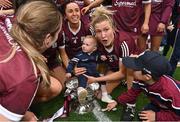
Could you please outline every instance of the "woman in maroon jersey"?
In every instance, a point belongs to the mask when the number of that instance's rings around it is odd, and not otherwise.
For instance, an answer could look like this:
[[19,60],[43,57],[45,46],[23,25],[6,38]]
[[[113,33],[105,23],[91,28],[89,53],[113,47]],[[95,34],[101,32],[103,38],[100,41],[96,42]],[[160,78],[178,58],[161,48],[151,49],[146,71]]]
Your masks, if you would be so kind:
[[[77,3],[74,1],[69,0],[62,5],[62,12],[64,15],[65,20],[63,24],[62,31],[59,35],[58,39],[59,40],[50,47],[52,48],[50,48],[43,53],[44,56],[47,57],[48,61],[47,63],[49,68],[52,70],[56,77],[60,80],[64,87],[65,77],[65,68],[67,67],[69,60],[70,59],[75,56],[76,53],[81,50],[81,47],[83,39],[86,35],[91,35],[91,33],[87,22],[81,19],[80,10],[80,9]],[[59,57],[61,58],[62,62],[59,61]],[[58,59],[57,57],[58,55]]]
[[150,36],[151,46],[151,50],[155,51],[159,51],[159,49],[161,42],[162,39],[166,28],[168,26],[174,3],[174,0],[152,0],[151,17],[150,15],[149,26],[149,32],[146,34],[141,34],[137,42],[138,42],[138,46],[142,52],[143,51],[147,48],[147,38],[149,34]]
[[[102,45],[103,49],[102,47],[101,53],[103,53],[103,55],[106,55],[107,59],[108,66],[109,68],[107,72],[106,71],[106,76],[102,77],[94,78],[97,79],[99,80],[97,81],[101,81],[101,79],[104,79],[104,81],[108,81],[107,82],[107,88],[110,93],[120,82],[115,77],[111,79],[107,74],[115,74],[118,72],[120,72],[121,66],[120,68],[122,56],[123,57],[125,57],[130,55],[136,53],[136,47],[134,39],[131,36],[124,32],[120,31],[117,32],[115,27],[113,23],[114,23],[112,19],[112,12],[103,7],[97,7],[92,16],[92,25],[94,28],[96,33],[96,37]],[[132,87],[131,86],[131,84],[129,81],[128,83],[128,88]],[[108,82],[109,81],[114,81],[112,82]]]
[[32,103],[32,101],[46,101],[58,95],[61,91],[62,87],[58,80],[51,76],[48,69],[46,65],[46,60],[41,53],[51,46],[57,39],[61,28],[62,22],[62,16],[54,5],[48,2],[42,1],[33,1],[29,2],[20,8],[16,14],[16,18],[11,29],[9,34],[3,17],[0,17],[0,38],[1,43],[0,48],[0,94],[0,121],[8,121],[6,120],[15,121],[20,121],[24,117],[25,121],[31,120],[36,121],[35,115],[27,111]]
[[88,35],[92,35],[92,33],[89,26],[89,23],[81,19],[80,9],[77,3],[73,1],[69,1],[71,2],[68,2],[63,5],[64,11],[63,13],[66,20],[68,20],[63,23],[63,36],[60,37],[63,37],[58,40],[61,42],[60,47],[60,54],[62,58],[64,65],[67,67],[69,59],[70,59],[75,56],[76,53],[81,50],[82,43],[85,36]]

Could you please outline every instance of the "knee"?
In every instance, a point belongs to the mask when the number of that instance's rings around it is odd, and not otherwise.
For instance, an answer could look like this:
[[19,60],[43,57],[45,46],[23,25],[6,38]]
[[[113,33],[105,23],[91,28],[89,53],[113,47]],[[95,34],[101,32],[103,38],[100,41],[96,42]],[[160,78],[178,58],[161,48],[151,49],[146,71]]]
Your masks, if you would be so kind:
[[32,122],[30,121],[35,122],[38,120],[34,113],[33,113],[29,111],[27,111],[22,119],[22,121],[29,121]]

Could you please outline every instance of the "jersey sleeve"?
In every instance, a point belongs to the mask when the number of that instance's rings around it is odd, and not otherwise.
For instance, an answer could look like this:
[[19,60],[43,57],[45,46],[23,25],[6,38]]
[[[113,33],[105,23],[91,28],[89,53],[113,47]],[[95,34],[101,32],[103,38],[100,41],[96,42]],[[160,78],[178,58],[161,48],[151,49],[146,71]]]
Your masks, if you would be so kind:
[[118,103],[120,103],[124,105],[128,103],[131,104],[135,104],[137,98],[141,92],[141,89],[136,89],[132,88],[130,89],[126,92],[121,94],[117,99]]
[[78,55],[77,55],[71,59],[68,64],[67,71],[67,73],[72,73],[75,66],[78,64],[79,60]]
[[119,35],[120,41],[120,47],[119,48],[121,53],[120,54],[120,58],[127,57],[125,56],[130,56],[132,54],[136,53],[136,50],[137,46],[136,46],[134,38],[129,34],[128,36],[128,33],[124,32],[120,32],[120,37]]
[[156,112],[156,121],[168,121],[166,120],[171,121],[179,121],[180,120],[180,116],[176,114],[171,110],[161,110],[158,112]]
[[57,44],[58,48],[65,48],[65,35],[64,31],[61,31],[59,34],[57,41]]

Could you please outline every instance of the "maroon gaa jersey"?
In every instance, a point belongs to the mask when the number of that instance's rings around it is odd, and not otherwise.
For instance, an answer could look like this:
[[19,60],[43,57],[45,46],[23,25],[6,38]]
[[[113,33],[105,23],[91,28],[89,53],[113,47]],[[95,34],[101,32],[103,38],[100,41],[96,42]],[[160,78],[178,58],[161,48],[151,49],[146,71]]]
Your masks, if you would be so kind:
[[125,103],[133,104],[135,103],[138,96],[142,92],[144,92],[149,99],[151,103],[152,103],[157,106],[160,110],[157,112],[156,113],[156,121],[179,121],[180,119],[180,82],[173,79],[164,75],[162,76],[161,76],[159,80],[154,83],[155,84],[149,85],[147,84],[142,81],[133,81],[133,85],[131,89],[126,92],[122,94],[118,97],[118,102],[122,104],[127,104]]
[[116,23],[117,29],[123,31],[131,32],[136,33],[141,31],[139,31],[140,27],[140,17],[143,13],[144,9],[143,8],[143,4],[146,4],[151,2],[151,0],[112,0],[112,9],[115,10],[114,18]]
[[[69,26],[68,22],[66,22],[68,21],[64,22],[63,27],[63,33],[60,33],[58,40],[58,43],[60,43],[60,48],[65,48],[67,54],[69,58],[70,59],[74,57],[77,52],[81,51],[81,46],[85,36],[88,35],[92,35],[92,33],[93,33],[88,25],[88,23],[85,24],[85,22],[81,21],[81,23],[78,30],[76,31],[78,32],[73,32]],[[63,36],[60,35],[62,34]]]
[[122,59],[124,57],[128,56],[132,54],[136,54],[136,45],[133,37],[130,36],[127,32],[119,31],[120,32],[116,32],[115,34],[114,47],[113,45],[112,49],[107,49],[104,47],[100,45],[100,49],[99,50],[101,54],[101,55],[105,55],[107,59],[106,62],[110,70],[115,71],[119,70],[119,63]]
[[19,46],[18,45],[15,49],[15,55],[11,58],[8,60],[4,60],[8,57],[9,57],[12,51],[12,47],[14,43],[13,40],[9,34],[7,30],[7,28],[3,18],[0,15],[0,114],[13,121],[20,121],[27,110],[33,101],[38,85],[37,79],[38,80],[37,74],[34,73],[34,69],[32,63],[26,54],[21,50]]

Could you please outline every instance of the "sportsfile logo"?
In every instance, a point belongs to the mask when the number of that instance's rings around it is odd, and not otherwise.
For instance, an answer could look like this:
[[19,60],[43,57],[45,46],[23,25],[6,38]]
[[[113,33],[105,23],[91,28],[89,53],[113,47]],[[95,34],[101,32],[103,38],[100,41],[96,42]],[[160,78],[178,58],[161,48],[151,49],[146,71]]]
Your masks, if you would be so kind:
[[123,1],[116,0],[114,4],[114,6],[119,7],[123,7],[121,6],[128,7],[132,7],[136,6],[136,1],[133,2]]

